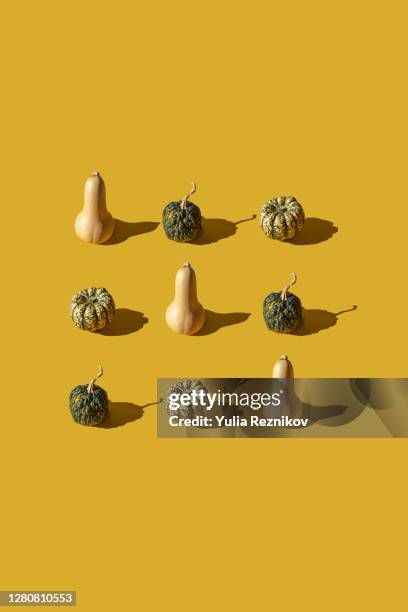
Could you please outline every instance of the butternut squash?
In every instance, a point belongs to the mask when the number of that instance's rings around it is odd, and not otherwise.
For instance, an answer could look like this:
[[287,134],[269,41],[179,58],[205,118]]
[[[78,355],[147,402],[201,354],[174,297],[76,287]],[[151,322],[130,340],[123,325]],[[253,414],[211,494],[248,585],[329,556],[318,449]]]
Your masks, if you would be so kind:
[[206,315],[204,309],[198,300],[197,293],[196,274],[190,265],[187,261],[177,272],[175,282],[175,294],[174,301],[168,306],[165,317],[168,327],[178,334],[192,335],[198,332],[204,326]]
[[281,355],[279,359],[274,363],[272,374],[272,378],[278,378],[282,379],[289,378],[294,378],[293,366],[286,355]]
[[82,210],[75,219],[75,231],[79,238],[86,242],[94,244],[100,244],[105,242],[110,239],[114,231],[115,223],[106,206],[106,199],[105,184],[101,175],[95,171],[91,175],[85,183],[84,198],[84,205]]
[[301,418],[303,414],[303,405],[301,401],[297,396],[295,390],[294,370],[292,364],[286,355],[282,355],[275,363],[273,367],[272,376],[273,379],[281,379],[280,388],[283,392],[283,395],[281,401],[281,416],[288,416],[291,418]]

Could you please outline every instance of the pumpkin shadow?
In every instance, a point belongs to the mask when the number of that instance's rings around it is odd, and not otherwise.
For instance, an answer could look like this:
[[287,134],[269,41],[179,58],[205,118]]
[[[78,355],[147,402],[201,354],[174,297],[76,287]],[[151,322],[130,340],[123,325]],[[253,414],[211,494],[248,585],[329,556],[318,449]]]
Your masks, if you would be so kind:
[[338,228],[330,221],[318,218],[306,218],[302,230],[290,240],[286,241],[288,244],[301,245],[308,245],[317,244],[329,240],[334,234],[338,232]]
[[141,419],[143,417],[145,408],[158,404],[163,400],[161,398],[158,402],[154,402],[143,405],[138,405],[128,402],[109,402],[109,414],[106,420],[98,427],[108,429],[124,426],[128,423]]
[[121,308],[116,310],[113,320],[102,330],[99,333],[106,336],[117,336],[128,335],[142,329],[144,325],[148,323],[149,319],[143,315],[143,313],[129,309]]
[[251,313],[236,312],[234,313],[217,313],[206,309],[206,320],[202,329],[193,335],[196,336],[202,336],[209,335],[216,332],[221,328],[242,323],[248,319]]
[[256,216],[254,213],[250,218],[241,220],[237,222],[233,222],[225,219],[211,218],[209,219],[202,217],[202,228],[201,233],[198,238],[188,244],[203,245],[210,244],[232,236],[237,233],[237,226],[242,223],[254,220]]
[[149,221],[130,223],[115,218],[115,229],[111,238],[102,245],[104,246],[115,245],[124,242],[130,237],[140,235],[154,231],[158,226],[160,222],[151,222]]
[[292,333],[293,335],[302,336],[311,335],[332,327],[336,324],[340,315],[349,312],[355,311],[357,308],[356,304],[352,308],[335,313],[326,310],[316,309],[303,309],[303,321],[300,327]]

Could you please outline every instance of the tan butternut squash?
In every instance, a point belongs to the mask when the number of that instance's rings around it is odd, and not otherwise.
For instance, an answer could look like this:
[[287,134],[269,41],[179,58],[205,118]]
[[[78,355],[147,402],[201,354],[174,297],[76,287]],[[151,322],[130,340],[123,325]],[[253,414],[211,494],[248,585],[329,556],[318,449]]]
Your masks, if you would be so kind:
[[113,234],[115,225],[114,220],[108,211],[106,205],[106,199],[105,184],[101,175],[97,172],[93,172],[87,180],[85,184],[84,199],[84,205],[82,210],[75,219],[75,231],[79,238],[86,242],[94,244],[100,244],[106,242]]
[[[294,370],[292,364],[286,355],[282,355],[275,363],[273,367],[272,376],[273,379],[281,379],[280,385],[281,390],[283,393],[281,401],[281,417],[286,415],[292,418],[301,418],[303,414],[303,404],[297,396],[295,390]],[[287,378],[286,382],[282,381]]]
[[168,327],[179,334],[191,335],[198,332],[204,324],[206,316],[204,309],[198,300],[197,293],[196,275],[189,263],[185,263],[177,272],[175,282],[175,294],[174,301],[168,306],[165,317]]
[[272,378],[279,378],[283,379],[288,378],[294,378],[293,366],[286,355],[281,355],[279,359],[275,363],[273,367]]

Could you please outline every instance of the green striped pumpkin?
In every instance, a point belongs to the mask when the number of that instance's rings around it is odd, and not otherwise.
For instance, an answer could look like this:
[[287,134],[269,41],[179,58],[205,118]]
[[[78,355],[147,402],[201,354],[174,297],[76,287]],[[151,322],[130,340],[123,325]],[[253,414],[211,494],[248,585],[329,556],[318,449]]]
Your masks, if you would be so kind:
[[75,387],[71,392],[69,398],[69,405],[72,417],[76,423],[88,426],[95,426],[101,424],[107,417],[109,413],[109,403],[108,396],[105,390],[95,384],[95,381],[103,374],[103,370],[100,365],[97,376],[87,385],[80,385]]
[[112,321],[115,311],[115,304],[113,299],[109,292],[104,288],[99,288],[91,287],[89,288],[80,290],[72,299],[71,304],[71,316],[73,321],[78,328],[89,331],[94,332],[101,330],[106,327],[108,323]]
[[266,235],[270,238],[282,241],[289,240],[295,236],[303,227],[305,218],[303,208],[295,198],[291,196],[281,196],[272,199],[262,206],[260,214],[260,222],[262,229]]
[[263,303],[263,316],[268,329],[280,333],[289,333],[293,332],[298,328],[302,321],[302,307],[301,300],[295,295],[287,290],[297,281],[296,273],[292,273],[292,281],[280,292],[273,292],[266,297]]
[[164,229],[167,237],[172,240],[179,242],[188,242],[192,241],[198,237],[201,231],[202,223],[201,212],[199,207],[188,200],[188,197],[194,193],[196,189],[195,183],[193,183],[193,188],[181,201],[168,203],[163,211],[162,220]]

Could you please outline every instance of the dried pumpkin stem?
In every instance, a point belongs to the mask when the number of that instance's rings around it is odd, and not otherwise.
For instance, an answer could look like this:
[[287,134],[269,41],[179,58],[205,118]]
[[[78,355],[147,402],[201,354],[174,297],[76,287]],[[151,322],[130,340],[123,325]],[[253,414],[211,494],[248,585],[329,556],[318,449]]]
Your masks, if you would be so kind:
[[292,272],[292,278],[289,284],[282,290],[281,295],[281,300],[284,301],[287,299],[287,293],[290,288],[296,283],[297,279],[296,273]]
[[192,183],[192,188],[188,194],[181,200],[180,205],[182,209],[185,209],[187,204],[188,199],[191,195],[195,193],[196,189],[196,185],[194,181]]
[[88,385],[87,390],[88,394],[93,393],[94,389],[94,385],[97,379],[99,379],[103,374],[103,369],[101,365],[100,366],[99,364],[98,369],[99,367],[97,375],[92,379]]

